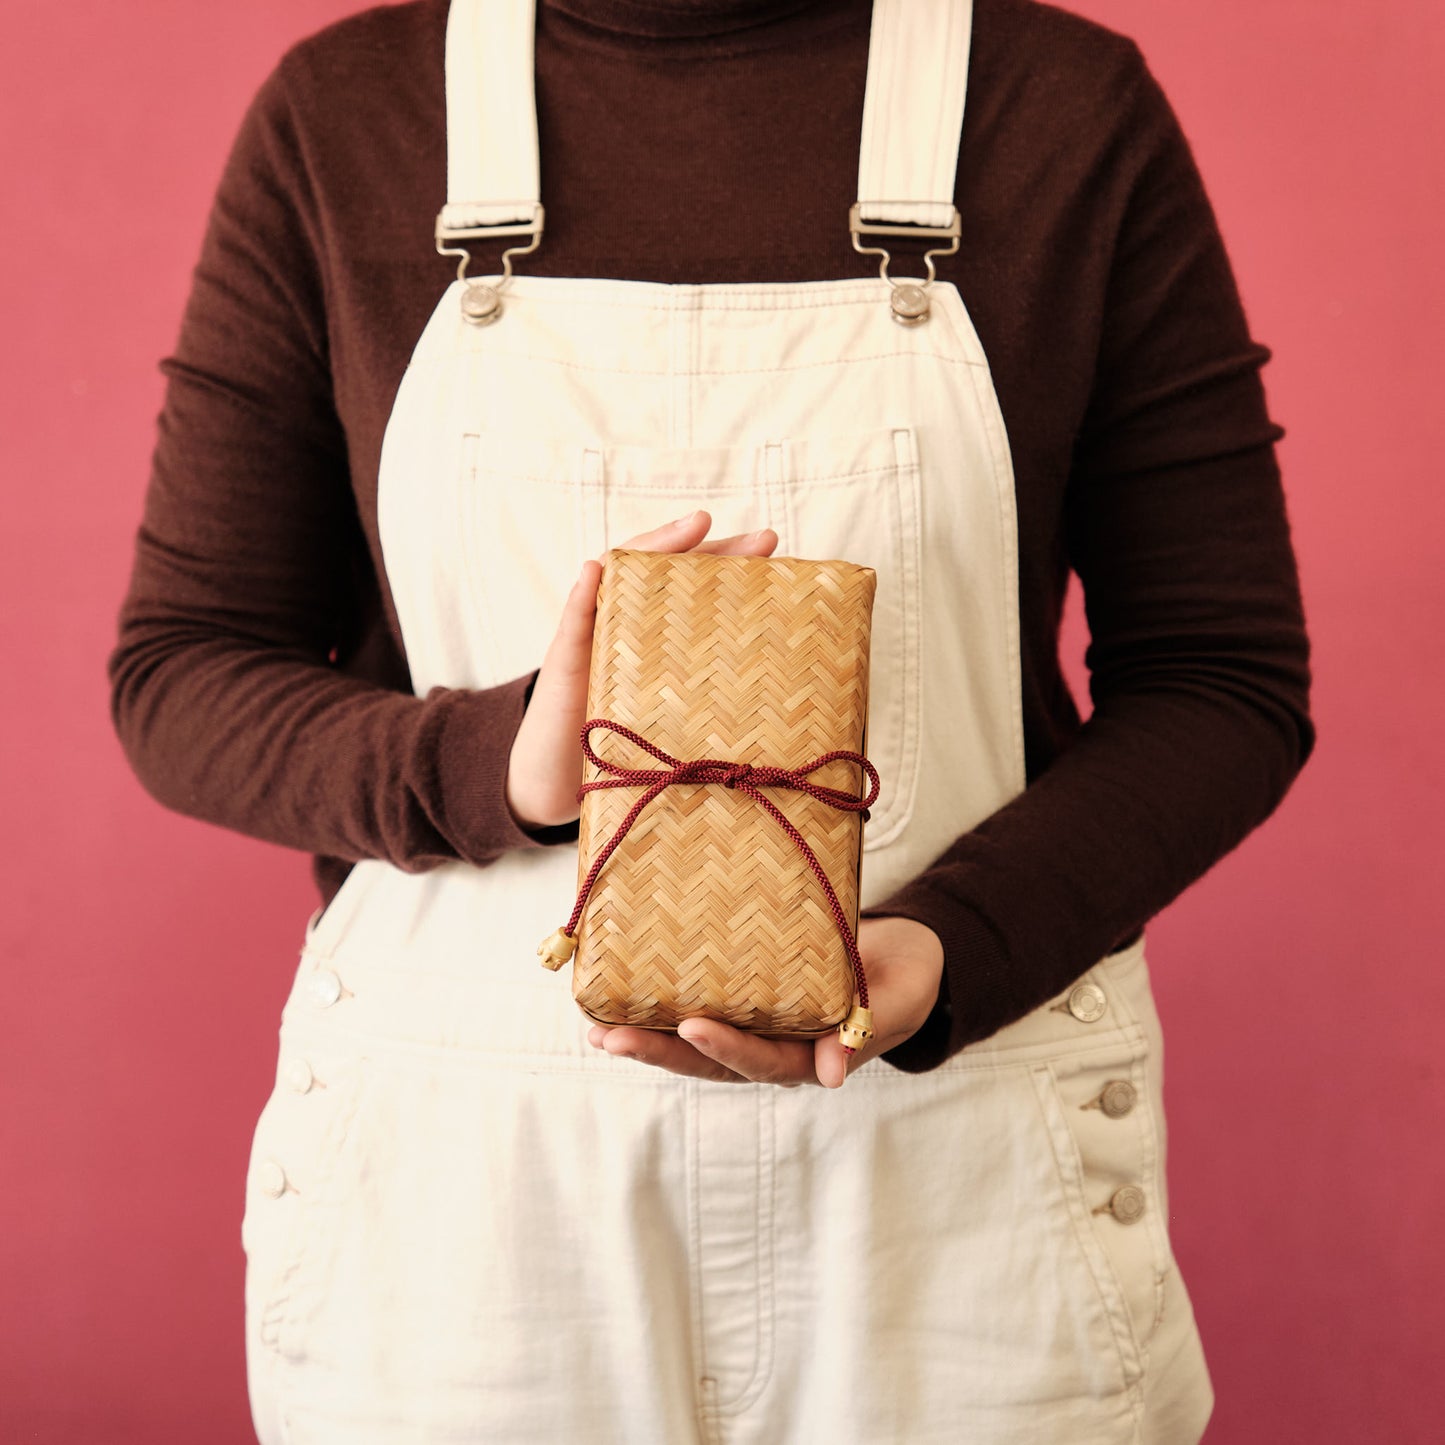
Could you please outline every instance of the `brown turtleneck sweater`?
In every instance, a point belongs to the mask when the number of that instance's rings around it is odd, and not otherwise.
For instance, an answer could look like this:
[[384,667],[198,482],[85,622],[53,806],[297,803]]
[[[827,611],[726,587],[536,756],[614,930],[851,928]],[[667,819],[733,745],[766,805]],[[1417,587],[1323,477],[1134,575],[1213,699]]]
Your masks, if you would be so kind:
[[[964,244],[937,269],[962,292],[991,363],[1016,467],[1027,789],[869,915],[904,914],[930,925],[945,943],[945,990],[929,1023],[888,1059],[921,1071],[1038,1005],[1131,934],[1273,811],[1312,748],[1307,641],[1260,367],[1211,211],[1178,123],[1132,42],[1033,0],[979,0],[956,191]],[[223,174],[174,353],[131,579],[108,664],[115,726],[136,774],[155,797],[176,810],[311,853],[323,900],[331,898],[353,860],[379,856],[412,871],[457,858],[484,867],[507,849],[572,845],[577,827],[523,830],[504,802],[505,766],[535,672],[493,689],[412,693],[376,530],[376,483],[383,430],[412,346],[455,271],[433,248],[432,223],[445,197],[444,0],[419,0],[361,13],[293,46],[255,96]],[[845,229],[855,192],[870,0],[538,0],[536,75],[546,236],[519,265],[530,273],[683,282],[801,281],[871,274]],[[1084,581],[1093,714],[1082,726],[1056,659],[1057,626],[1070,567]],[[479,249],[478,270],[495,269],[497,245]]]

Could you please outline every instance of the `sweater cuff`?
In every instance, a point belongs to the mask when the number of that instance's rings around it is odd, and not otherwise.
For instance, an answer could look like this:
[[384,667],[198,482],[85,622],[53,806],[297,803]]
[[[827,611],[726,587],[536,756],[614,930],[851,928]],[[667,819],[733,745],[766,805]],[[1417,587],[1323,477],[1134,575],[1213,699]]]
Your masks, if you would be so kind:
[[438,768],[449,828],[459,859],[483,867],[506,851],[578,842],[579,819],[556,825],[525,825],[515,816],[505,795],[511,749],[538,674],[536,669],[498,686],[476,691],[459,691],[456,705],[449,710],[440,734]]
[[1011,967],[1007,948],[994,926],[981,914],[965,903],[935,893],[920,877],[891,897],[859,912],[861,917],[903,916],[932,928],[943,944],[944,964],[938,1000],[924,1024],[906,1040],[881,1054],[884,1059],[903,1072],[922,1073],[936,1068],[965,1046],[991,1035],[1018,1013],[1010,996]]

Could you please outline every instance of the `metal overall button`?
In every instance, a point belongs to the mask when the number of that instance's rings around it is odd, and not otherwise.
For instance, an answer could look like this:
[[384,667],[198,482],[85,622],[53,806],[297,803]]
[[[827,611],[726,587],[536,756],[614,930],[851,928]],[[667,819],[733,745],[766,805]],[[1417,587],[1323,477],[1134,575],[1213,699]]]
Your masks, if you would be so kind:
[[1062,1003],[1054,1005],[1054,1011],[1067,1012],[1080,1022],[1093,1023],[1104,1017],[1108,1007],[1107,997],[1100,986],[1091,982],[1083,982],[1076,985]]
[[[866,222],[861,218],[864,208],[874,212],[917,202],[875,200],[855,203],[849,210],[849,230],[854,249],[861,254],[875,254],[881,257],[878,273],[890,286],[890,315],[895,322],[912,328],[927,321],[931,308],[929,288],[937,277],[932,257],[957,253],[960,244],[961,222],[957,207],[951,207],[952,216],[948,224],[943,226]],[[890,253],[883,247],[860,245],[859,236],[884,236],[933,238],[950,240],[950,246],[926,249],[923,258],[927,275],[925,279],[896,281],[889,275]]]
[[905,325],[916,325],[927,319],[930,308],[930,301],[924,287],[916,283],[907,282],[894,285],[891,296],[891,306],[894,319]]
[[1129,1080],[1113,1080],[1108,1082],[1098,1096],[1079,1107],[1085,1109],[1098,1108],[1108,1117],[1114,1119],[1122,1118],[1131,1112],[1137,1101],[1137,1090]]
[[496,288],[484,282],[469,281],[461,297],[461,308],[465,320],[476,325],[490,324],[500,315],[501,299]]
[[[460,257],[456,277],[464,284],[460,299],[460,308],[464,321],[483,327],[496,321],[503,312],[501,290],[513,274],[511,258],[516,255],[526,255],[537,249],[543,232],[545,215],[543,206],[533,199],[472,205],[448,203],[437,216],[435,227],[435,245],[439,254]],[[530,245],[508,247],[502,254],[502,273],[495,285],[469,278],[466,273],[472,256],[467,247],[456,242],[509,236],[530,236]],[[484,223],[476,221],[477,214],[491,206],[511,211],[516,220]],[[525,219],[519,219],[522,211],[531,212]]]
[[1115,1192],[1106,1204],[1096,1207],[1092,1212],[1096,1214],[1110,1213],[1120,1224],[1131,1224],[1138,1222],[1144,1215],[1146,1204],[1146,1197],[1142,1189],[1134,1185],[1124,1185]]

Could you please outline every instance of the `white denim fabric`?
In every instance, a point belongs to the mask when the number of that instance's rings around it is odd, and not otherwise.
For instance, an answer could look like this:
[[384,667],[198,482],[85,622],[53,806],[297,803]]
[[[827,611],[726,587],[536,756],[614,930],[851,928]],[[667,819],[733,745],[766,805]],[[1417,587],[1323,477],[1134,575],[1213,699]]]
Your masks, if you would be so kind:
[[[872,1058],[839,1091],[693,1080],[591,1049],[568,977],[539,967],[536,943],[568,916],[577,885],[576,848],[551,847],[414,874],[366,859],[307,925],[293,988],[282,1013],[276,1084],[256,1126],[244,1211],[247,1358],[253,1415],[262,1445],[559,1445],[831,1445],[945,1442],[1192,1445],[1203,1432],[1213,1393],[1167,1231],[1160,1038],[1142,942],[1099,961],[1074,990],[921,1076]],[[378,524],[415,689],[494,686],[537,666],[583,560],[698,506],[712,512],[715,535],[773,526],[780,555],[849,558],[878,570],[868,748],[884,787],[864,834],[862,905],[881,900],[1024,786],[1013,481],[1007,437],[986,361],[958,290],[936,282],[924,325],[896,325],[876,262],[862,257],[858,279],[733,285],[514,275],[494,324],[463,320],[460,280],[447,288],[417,345],[385,433]],[[951,206],[958,133],[936,119],[962,113],[971,4],[877,0],[859,177],[877,199]],[[530,0],[454,0],[448,39],[449,211],[495,218],[535,189],[535,164],[489,164],[487,144],[456,145],[455,128],[482,111],[534,123]],[[1117,1115],[1097,1107],[1105,1084],[1131,1083],[1137,1102]],[[1137,1189],[1143,1215],[1125,1223],[1108,1209],[1120,1189]]]

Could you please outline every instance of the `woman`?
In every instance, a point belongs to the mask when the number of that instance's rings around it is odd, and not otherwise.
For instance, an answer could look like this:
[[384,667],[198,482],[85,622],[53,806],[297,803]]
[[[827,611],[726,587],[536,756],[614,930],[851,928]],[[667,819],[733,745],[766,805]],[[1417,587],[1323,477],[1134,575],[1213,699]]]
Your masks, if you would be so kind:
[[[244,1219],[250,1397],[262,1441],[1196,1441],[1213,1400],[1188,1301],[1167,1243],[1159,1039],[1141,927],[1275,807],[1312,748],[1306,635],[1259,367],[1219,235],[1178,123],[1131,42],[1031,0],[423,0],[355,16],[293,47],[257,94],[223,177],[175,354],[132,582],[110,666],[117,727],[141,780],[171,807],[313,852],[321,898],[283,1016],[276,1087],[257,1126]],[[869,750],[886,789],[866,829],[860,928],[878,1036],[849,1059],[836,1038],[790,1046],[693,1019],[675,1035],[590,1026],[532,951],[572,901],[584,677],[600,553],[616,545],[847,557],[878,569]],[[1070,568],[1085,584],[1094,713],[1082,726],[1057,665],[1057,621]],[[467,256],[451,284],[433,250]]]

